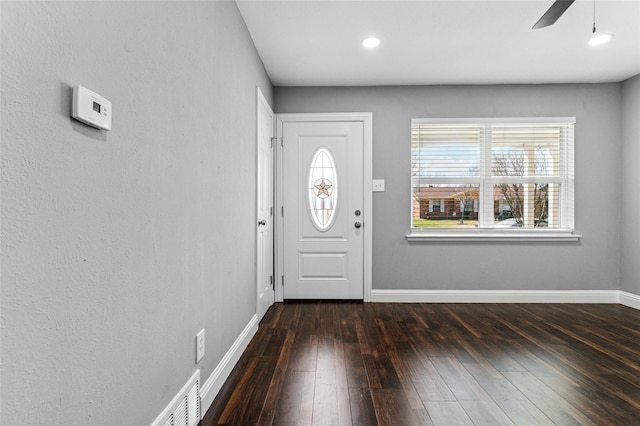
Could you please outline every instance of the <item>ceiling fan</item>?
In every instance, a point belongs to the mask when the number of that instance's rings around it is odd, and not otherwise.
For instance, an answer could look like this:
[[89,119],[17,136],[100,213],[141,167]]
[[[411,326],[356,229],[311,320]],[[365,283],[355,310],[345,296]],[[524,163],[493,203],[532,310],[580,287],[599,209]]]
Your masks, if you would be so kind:
[[551,25],[555,23],[559,18],[571,5],[575,0],[556,0],[546,12],[542,16],[536,23],[532,28],[535,29],[543,28]]

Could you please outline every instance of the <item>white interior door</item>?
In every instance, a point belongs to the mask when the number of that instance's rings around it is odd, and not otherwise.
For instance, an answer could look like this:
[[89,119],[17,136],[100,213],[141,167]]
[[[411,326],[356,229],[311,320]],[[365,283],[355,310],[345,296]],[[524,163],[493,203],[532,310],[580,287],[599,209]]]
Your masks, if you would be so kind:
[[284,213],[283,217],[284,299],[363,299],[364,241],[363,161],[364,122],[349,122],[284,122],[282,126],[282,141],[283,173],[282,184]]
[[273,155],[272,138],[274,134],[274,114],[264,97],[258,88],[257,115],[257,238],[256,254],[257,286],[257,312],[258,320],[262,319],[267,310],[274,302],[273,274]]

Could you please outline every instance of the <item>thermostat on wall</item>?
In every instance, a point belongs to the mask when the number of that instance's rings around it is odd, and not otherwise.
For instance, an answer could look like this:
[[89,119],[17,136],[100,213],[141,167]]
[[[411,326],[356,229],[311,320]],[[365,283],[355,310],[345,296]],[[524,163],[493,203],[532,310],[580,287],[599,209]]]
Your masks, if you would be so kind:
[[75,86],[73,90],[72,117],[84,123],[97,128],[107,130],[111,130],[112,120],[112,105],[110,101],[99,95],[81,86]]

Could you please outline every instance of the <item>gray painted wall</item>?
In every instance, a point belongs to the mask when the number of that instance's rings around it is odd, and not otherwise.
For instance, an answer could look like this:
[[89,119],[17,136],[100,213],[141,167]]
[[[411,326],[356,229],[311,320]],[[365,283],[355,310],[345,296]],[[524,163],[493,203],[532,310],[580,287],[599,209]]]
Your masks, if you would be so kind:
[[[4,425],[139,425],[150,424],[198,367],[205,381],[255,313],[254,250],[255,184],[255,88],[257,84],[271,101],[272,88],[234,2],[1,2],[2,46],[2,405],[0,422]],[[70,119],[70,86],[81,84],[113,101],[113,131],[100,132]],[[195,365],[195,333],[206,328],[206,356]]]
[[[619,281],[621,193],[620,189],[621,133],[620,127],[621,105],[621,89],[619,84],[597,84],[591,85],[382,87],[324,88],[275,88],[276,109],[277,113],[373,111],[373,178],[385,179],[386,192],[373,194],[373,289],[538,290],[573,290],[618,289]],[[584,236],[579,243],[408,243],[404,236],[410,231],[410,118],[445,117],[515,117],[520,116],[576,116],[576,230]]]
[[622,120],[623,136],[622,159],[622,216],[621,225],[622,229],[621,252],[621,290],[640,295],[640,196],[638,196],[640,177],[639,161],[640,157],[640,74],[622,83],[622,107],[623,111]]

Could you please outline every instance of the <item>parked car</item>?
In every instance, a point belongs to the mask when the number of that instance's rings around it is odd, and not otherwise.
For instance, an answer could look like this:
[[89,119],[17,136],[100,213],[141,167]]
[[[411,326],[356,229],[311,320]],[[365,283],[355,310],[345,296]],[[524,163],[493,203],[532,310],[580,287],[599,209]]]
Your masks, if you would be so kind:
[[[521,227],[515,218],[508,218],[510,219],[503,220],[495,223],[494,228],[517,228]],[[548,227],[548,223],[546,219],[536,219],[534,223],[534,227]],[[478,228],[480,224],[475,224],[475,227]]]
[[520,227],[520,226],[515,218],[510,218],[496,223],[494,227],[497,228],[509,228]]
[[[514,218],[509,218],[495,223],[494,227],[497,228],[511,228],[520,227],[520,225],[518,225],[517,220]],[[480,225],[476,224],[475,226],[476,228]]]

